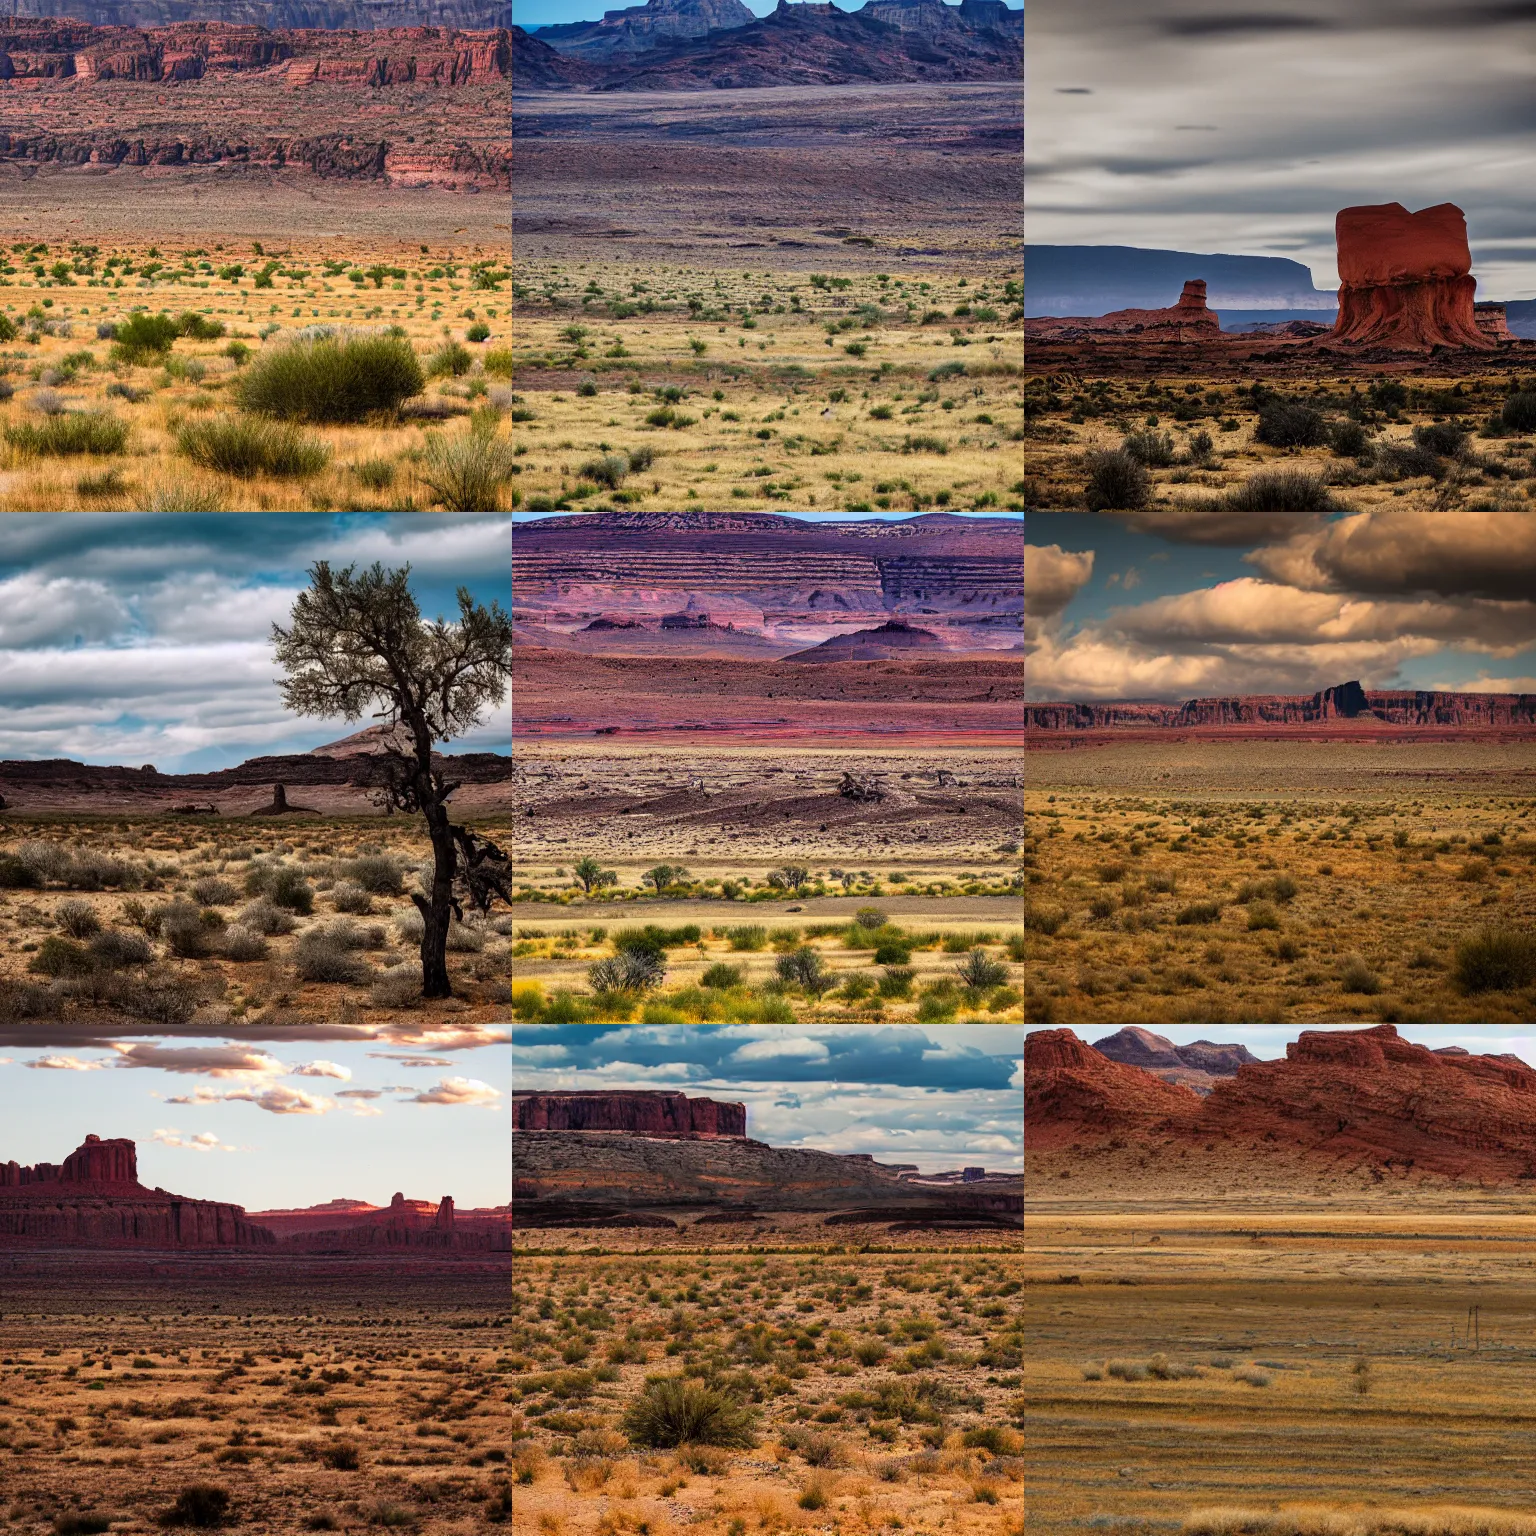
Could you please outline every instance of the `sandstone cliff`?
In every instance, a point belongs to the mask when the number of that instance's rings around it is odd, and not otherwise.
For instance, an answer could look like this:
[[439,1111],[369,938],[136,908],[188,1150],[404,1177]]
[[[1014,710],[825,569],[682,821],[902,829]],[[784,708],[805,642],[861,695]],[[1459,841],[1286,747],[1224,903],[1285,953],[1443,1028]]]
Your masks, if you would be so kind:
[[681,1093],[614,1090],[577,1093],[541,1092],[513,1093],[513,1128],[525,1131],[601,1131],[665,1137],[738,1138],[746,1136],[746,1109],[743,1103],[688,1097]]
[[1405,726],[1449,726],[1478,728],[1536,725],[1536,694],[1481,694],[1423,691],[1363,690],[1357,680],[1304,696],[1248,696],[1189,700],[1181,706],[1140,703],[1075,704],[1051,703],[1025,705],[1025,729],[1057,731],[1146,727],[1169,728],[1269,723],[1305,725],[1355,719]]
[[710,32],[750,25],[757,18],[740,0],[646,0],[646,4],[606,11],[601,21],[569,23],[540,27],[535,34],[537,40],[574,57],[593,60],[605,60],[641,52],[662,42],[706,37]]
[[506,1251],[510,1249],[510,1216],[461,1224],[457,1219],[452,1196],[444,1196],[434,1208],[428,1202],[409,1201],[398,1191],[387,1208],[345,1213],[335,1225],[312,1227],[307,1224],[283,1237],[283,1246],[311,1251],[406,1249],[476,1252]]
[[1098,336],[1141,336],[1150,341],[1203,342],[1221,338],[1220,317],[1207,307],[1207,285],[1204,279],[1185,280],[1179,299],[1174,305],[1157,309],[1121,309],[1098,316],[1045,317],[1025,321],[1026,336],[1039,340],[1093,339]]
[[467,30],[490,30],[512,26],[511,0],[10,0],[7,13],[14,18],[70,17],[99,26],[155,28],[186,22],[214,22],[277,29],[365,29],[445,27]]
[[241,1207],[219,1202],[186,1199],[159,1189],[147,1189],[138,1183],[134,1142],[120,1139],[104,1141],[92,1134],[60,1165],[42,1163],[25,1168],[13,1161],[0,1166],[0,1242],[51,1244],[183,1248],[272,1246],[276,1240],[272,1232],[250,1221]]
[[1113,1061],[1082,1042],[1071,1029],[1046,1029],[1026,1034],[1024,1060],[1024,1123],[1026,1148],[1056,1148],[1083,1137],[1092,1139],[1169,1122],[1187,1125],[1198,1111],[1202,1100],[1187,1086],[1167,1083],[1145,1070]]
[[1188,1087],[1201,1094],[1207,1094],[1222,1077],[1234,1075],[1241,1066],[1258,1060],[1242,1044],[1218,1044],[1204,1040],[1177,1047],[1168,1039],[1143,1028],[1129,1026],[1093,1042],[1092,1048],[1111,1060],[1143,1068],[1164,1081]]

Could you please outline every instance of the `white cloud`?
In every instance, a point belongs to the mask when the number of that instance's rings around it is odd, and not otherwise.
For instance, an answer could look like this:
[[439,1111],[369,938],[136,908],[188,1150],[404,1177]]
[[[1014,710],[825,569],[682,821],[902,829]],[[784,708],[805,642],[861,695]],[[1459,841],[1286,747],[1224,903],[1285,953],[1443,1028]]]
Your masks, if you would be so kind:
[[27,570],[0,582],[0,649],[41,645],[69,647],[95,644],[118,633],[130,623],[127,607],[101,582],[46,576]]
[[213,1047],[167,1046],[154,1042],[114,1043],[112,1048],[119,1053],[119,1067],[153,1068],[178,1073],[204,1075],[215,1078],[241,1080],[257,1080],[286,1074],[289,1070],[281,1061],[262,1050],[234,1044]]
[[383,1111],[371,1104],[359,1102],[353,1106],[353,1114],[358,1117],[375,1117],[383,1115]]
[[286,1075],[306,1077],[318,1077],[338,1079],[344,1081],[350,1081],[353,1073],[346,1066],[322,1059],[290,1067]]
[[198,1133],[190,1136],[184,1136],[173,1128],[155,1129],[148,1141],[164,1145],[200,1151],[218,1151],[234,1152],[236,1148],[221,1142],[217,1135],[211,1132]]
[[742,1045],[732,1055],[732,1059],[744,1062],[784,1058],[811,1060],[825,1060],[830,1058],[830,1051],[824,1042],[803,1036],[781,1038],[771,1036]]
[[35,1069],[80,1071],[92,1071],[101,1069],[107,1064],[101,1060],[84,1060],[68,1055],[48,1055],[23,1062],[25,1066]]
[[240,1101],[253,1103],[260,1108],[274,1114],[324,1114],[337,1107],[333,1099],[282,1085],[274,1085],[259,1089],[235,1089],[219,1092],[198,1087],[191,1095],[171,1097],[166,1102],[171,1104],[202,1105]]
[[430,1104],[494,1107],[502,1095],[499,1090],[479,1080],[455,1076],[441,1079],[433,1088],[415,1093],[407,1102]]
[[405,1053],[369,1052],[369,1056],[374,1058],[394,1061],[403,1066],[418,1068],[439,1068],[454,1065],[450,1060],[443,1058]]

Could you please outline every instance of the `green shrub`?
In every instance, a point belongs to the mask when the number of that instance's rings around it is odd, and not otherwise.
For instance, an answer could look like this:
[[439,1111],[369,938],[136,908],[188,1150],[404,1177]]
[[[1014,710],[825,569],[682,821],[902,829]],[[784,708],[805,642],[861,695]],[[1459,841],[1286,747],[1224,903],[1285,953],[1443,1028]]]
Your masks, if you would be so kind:
[[1370,439],[1365,427],[1359,422],[1347,419],[1331,424],[1328,434],[1329,446],[1334,454],[1340,457],[1362,457],[1368,452]]
[[1381,984],[1378,978],[1360,956],[1352,956],[1347,960],[1340,973],[1340,985],[1344,991],[1373,995],[1381,992]]
[[88,974],[93,968],[89,953],[84,946],[56,935],[47,935],[29,962],[28,969],[34,973],[57,977]]
[[144,312],[138,312],[116,325],[111,355],[116,360],[132,364],[139,364],[169,352],[179,332],[176,322],[164,313],[151,314]]
[[1147,467],[1167,467],[1174,462],[1174,443],[1171,435],[1150,429],[1126,435],[1122,443],[1122,451]]
[[726,936],[733,951],[759,951],[767,947],[768,937],[766,927],[759,925],[744,925],[726,929]]
[[1094,451],[1087,454],[1084,462],[1089,476],[1084,497],[1089,510],[1136,510],[1145,506],[1151,497],[1152,481],[1146,467],[1136,458],[1122,450]]
[[322,472],[331,459],[331,448],[317,438],[288,423],[278,423],[258,417],[226,415],[186,424],[178,430],[176,442],[181,453],[199,466],[247,480],[261,474],[279,477],[308,477]]
[[352,466],[352,473],[359,482],[370,489],[383,490],[391,486],[395,477],[395,465],[386,459],[376,457],[360,461]]
[[877,947],[874,953],[874,963],[883,966],[889,965],[904,966],[910,961],[910,949],[904,943],[884,942]]
[[1273,907],[1261,902],[1253,905],[1249,910],[1247,926],[1250,931],[1269,930],[1278,930],[1280,925],[1279,918]]
[[700,978],[700,985],[707,988],[728,989],[741,985],[743,980],[743,970],[723,962],[717,962],[709,967]]
[[482,366],[486,373],[510,379],[513,375],[514,367],[513,353],[510,348],[495,348],[487,351],[482,360]]
[[24,423],[6,427],[4,435],[7,443],[20,452],[46,456],[107,455],[119,453],[124,449],[129,431],[127,424],[108,412],[91,411],[87,412],[69,412],[49,417],[37,425]]
[[1250,512],[1298,512],[1335,510],[1337,505],[1328,487],[1320,477],[1295,468],[1276,468],[1260,471],[1222,496],[1220,504],[1230,510]]
[[430,377],[448,376],[459,377],[469,372],[474,362],[473,355],[458,341],[448,341],[432,353],[427,362],[427,372]]
[[629,460],[622,454],[609,454],[602,457],[586,460],[578,468],[578,476],[613,489],[619,489],[630,469]]
[[1486,991],[1512,990],[1529,985],[1536,977],[1536,935],[1528,930],[1486,927],[1459,943],[1453,977],[1462,991],[1470,994]]
[[1328,432],[1327,423],[1319,412],[1296,401],[1273,400],[1261,407],[1255,432],[1256,441],[1282,448],[1291,448],[1320,446],[1326,441]]
[[376,413],[396,410],[407,399],[421,393],[425,381],[419,361],[408,342],[395,336],[327,338],[292,342],[259,355],[240,380],[237,398],[243,408],[272,417],[321,423],[360,422]]
[[1467,443],[1468,435],[1466,428],[1455,422],[1448,421],[1414,426],[1412,436],[1416,445],[1441,457],[1454,457],[1460,453]]
[[177,334],[184,337],[202,340],[218,339],[226,333],[223,321],[209,318],[201,314],[191,311],[180,314],[175,323]]
[[77,939],[88,939],[100,931],[102,925],[94,907],[90,902],[79,899],[69,899],[58,904],[54,910],[55,921],[71,937]]
[[491,334],[489,326],[483,322],[475,322],[466,330],[466,338],[469,342],[478,343],[488,340]]
[[1207,901],[1189,904],[1177,915],[1176,922],[1180,925],[1201,925],[1214,923],[1219,920],[1221,912],[1221,903],[1216,901]]
[[723,1392],[692,1379],[671,1377],[650,1382],[623,1415],[623,1428],[633,1444],[655,1448],[672,1448],[689,1443],[746,1449],[756,1444],[756,1414]]
[[1536,393],[1521,391],[1508,396],[1502,408],[1500,418],[1504,426],[1515,432],[1536,432]]
[[1023,926],[1028,930],[1039,932],[1049,936],[1054,935],[1066,920],[1066,914],[1058,909],[1037,908],[1031,905],[1026,905],[1023,917]]
[[940,455],[946,455],[950,449],[947,441],[931,434],[908,434],[903,442],[901,451],[905,453],[928,452]]

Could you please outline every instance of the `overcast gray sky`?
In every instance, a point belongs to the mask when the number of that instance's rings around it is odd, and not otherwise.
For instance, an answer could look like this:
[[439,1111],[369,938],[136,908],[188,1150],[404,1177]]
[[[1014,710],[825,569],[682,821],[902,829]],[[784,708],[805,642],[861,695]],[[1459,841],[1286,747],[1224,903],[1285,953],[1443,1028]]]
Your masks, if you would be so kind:
[[1421,3],[1380,0],[1260,0],[1243,7],[1203,0],[1033,0],[1027,15],[1027,235],[1030,243],[1107,244],[1289,257],[1311,265],[1318,287],[1336,287],[1333,215],[1345,205],[1399,201],[1414,210],[1451,200],[1466,211],[1480,298],[1536,297],[1536,3],[1526,0]]

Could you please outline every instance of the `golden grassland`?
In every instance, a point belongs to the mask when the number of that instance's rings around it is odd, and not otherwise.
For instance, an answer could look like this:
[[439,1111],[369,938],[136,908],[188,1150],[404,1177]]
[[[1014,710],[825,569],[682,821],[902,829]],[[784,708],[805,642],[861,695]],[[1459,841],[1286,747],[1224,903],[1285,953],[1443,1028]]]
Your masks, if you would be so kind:
[[1028,1157],[1025,1246],[1025,1431],[1030,1528],[1047,1533],[1106,1528],[1139,1535],[1180,1530],[1205,1536],[1522,1535],[1536,1511],[1528,1416],[1536,1334],[1528,1280],[1536,1255],[1536,1211],[1526,1190],[1390,1180],[1384,1189],[1302,1172],[1221,1197],[1197,1168],[1174,1169],[1130,1195],[1077,1160],[1071,1184],[1057,1182],[1066,1159]]
[[[290,821],[280,829],[164,820],[77,821],[53,816],[0,824],[0,1019],[56,1019],[99,1014],[165,1024],[294,1022],[367,1023],[395,1017],[447,1016],[464,1025],[504,1019],[509,995],[512,917],[472,913],[450,930],[448,960],[456,997],[428,1005],[420,1002],[420,918],[408,894],[431,863],[431,848],[421,827],[380,818]],[[508,829],[482,827],[494,841]]]
[[[1496,421],[1509,394],[1530,389],[1528,382],[1492,370],[1474,377],[1438,376],[1426,369],[1390,381],[1333,375],[1297,361],[1298,376],[1253,385],[1195,363],[1163,380],[1093,378],[1090,371],[1026,379],[1026,481],[1028,505],[1038,510],[1084,506],[1085,454],[1120,448],[1129,433],[1167,439],[1167,455],[1153,458],[1146,510],[1220,508],[1254,476],[1290,468],[1321,484],[1308,499],[1251,496],[1237,508],[1252,511],[1320,511],[1329,503],[1358,512],[1375,508],[1495,511],[1526,508],[1535,489],[1531,436]],[[1307,406],[1332,423],[1358,421],[1365,430],[1365,445],[1281,447],[1257,438],[1260,405],[1277,398]],[[1438,463],[1401,456],[1415,445],[1415,431],[1439,423],[1459,423],[1469,434],[1463,455],[1441,454]],[[1211,442],[1207,452],[1192,451],[1192,442],[1202,432]],[[1389,384],[1402,392],[1381,394]]]
[[[523,468],[517,490],[531,511],[635,505],[669,510],[1022,509],[1022,339],[1017,272],[993,279],[860,273],[851,277],[779,271],[720,271],[649,265],[531,262],[516,268],[514,433]],[[651,461],[613,484],[582,467],[638,450]]]
[[226,1495],[225,1516],[219,1521],[164,1520],[174,1525],[217,1523],[271,1532],[401,1530],[448,1536],[511,1528],[510,1427],[504,1338],[507,1266],[465,1265],[450,1273],[397,1260],[391,1276],[368,1272],[376,1266],[308,1261],[285,1273],[281,1262],[243,1260],[246,1273],[201,1273],[215,1266],[160,1255],[160,1280],[145,1279],[145,1260],[9,1251],[6,1305],[0,1336],[0,1530],[16,1534],[111,1531],[146,1536],[183,1503],[186,1489],[211,1488]]
[[[692,1531],[718,1536],[794,1531],[843,1532],[952,1531],[961,1536],[1022,1536],[1024,1503],[1019,1362],[1023,1345],[1016,1255],[991,1251],[935,1253],[828,1249],[767,1254],[720,1247],[690,1254],[522,1253],[516,1258],[512,1300],[513,1490],[521,1528],[545,1536]],[[751,1446],[649,1445],[627,1415],[653,1377],[680,1377],[709,1386],[752,1415]]]
[[[197,245],[161,236],[159,242],[19,240],[0,253],[0,330],[17,332],[0,346],[0,510],[426,510],[440,503],[422,475],[429,433],[457,436],[474,409],[508,410],[511,372],[507,256],[494,245],[439,238],[432,246],[341,238],[265,244],[236,239]],[[240,478],[195,467],[177,447],[178,428],[234,410],[233,390],[249,360],[304,328],[321,325],[374,331],[399,325],[427,368],[438,351],[456,341],[469,356],[429,378],[427,391],[400,416],[356,425],[305,427],[331,452],[327,466],[314,475]],[[43,423],[47,410],[106,411],[130,428],[123,451],[107,454],[38,455],[8,440],[18,429]],[[98,336],[97,326],[124,320],[137,308],[177,316],[190,310],[225,328],[217,339],[178,339],[168,354],[141,364],[113,360],[111,338]],[[486,340],[467,339],[474,326],[486,327]]]
[[[1528,981],[1495,985],[1464,970],[1461,946],[1487,930],[1527,935],[1536,921],[1536,805],[1521,791],[1530,747],[1475,744],[1387,746],[1257,742],[1202,742],[1034,753],[1025,803],[1026,1014],[1032,1021],[1061,1023],[1526,1021],[1536,1018],[1536,995]],[[1197,757],[1199,782],[1187,796],[1150,786],[1189,782],[1181,766]]]

